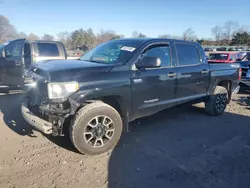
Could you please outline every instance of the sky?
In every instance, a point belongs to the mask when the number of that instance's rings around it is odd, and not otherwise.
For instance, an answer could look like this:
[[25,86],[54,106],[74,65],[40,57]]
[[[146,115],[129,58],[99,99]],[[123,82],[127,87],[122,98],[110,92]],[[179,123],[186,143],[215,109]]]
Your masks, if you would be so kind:
[[15,25],[19,32],[31,33],[32,32],[41,36],[45,33],[53,35],[63,31],[72,31],[81,28],[85,29],[92,28],[96,33],[102,29],[107,30],[113,30],[119,34],[123,34],[127,37],[131,37],[133,31],[138,31],[150,37],[157,37],[158,35],[167,34],[177,36],[181,36],[183,31],[191,27],[199,38],[203,37],[207,38],[212,37],[211,28],[217,25],[223,25],[226,21],[231,20],[236,21],[250,29],[250,0],[0,0],[0,14],[9,18],[11,24]]

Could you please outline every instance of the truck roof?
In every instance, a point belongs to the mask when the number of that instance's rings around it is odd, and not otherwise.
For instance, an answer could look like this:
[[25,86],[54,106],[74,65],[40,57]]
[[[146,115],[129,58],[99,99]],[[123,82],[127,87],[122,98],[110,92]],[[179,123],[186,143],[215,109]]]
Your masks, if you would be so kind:
[[115,39],[117,40],[121,40],[134,41],[149,42],[167,42],[165,41],[171,42],[171,41],[173,42],[177,42],[186,43],[195,44],[193,43],[197,44],[197,42],[188,41],[184,40],[175,39],[163,38],[123,38],[121,39]]
[[8,43],[13,41],[18,40],[24,39],[26,43],[37,43],[37,42],[41,43],[45,42],[43,43],[63,43],[59,41],[55,41],[43,40],[29,40],[25,38],[21,38],[17,39],[8,41],[7,42],[0,45],[3,45],[8,44]]
[[42,40],[28,40],[26,39],[27,42],[31,43],[35,42],[44,43],[42,42],[47,43],[62,43],[60,41],[56,41]]

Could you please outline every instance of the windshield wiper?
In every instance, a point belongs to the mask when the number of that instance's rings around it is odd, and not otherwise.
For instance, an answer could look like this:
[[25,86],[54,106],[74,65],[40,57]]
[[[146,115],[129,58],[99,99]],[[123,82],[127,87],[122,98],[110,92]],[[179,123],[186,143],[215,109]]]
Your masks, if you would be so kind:
[[83,60],[79,58],[78,60],[91,62],[96,63],[100,63],[102,62],[91,60]]
[[108,64],[102,61],[89,60],[82,60],[85,61],[96,63],[103,64]]

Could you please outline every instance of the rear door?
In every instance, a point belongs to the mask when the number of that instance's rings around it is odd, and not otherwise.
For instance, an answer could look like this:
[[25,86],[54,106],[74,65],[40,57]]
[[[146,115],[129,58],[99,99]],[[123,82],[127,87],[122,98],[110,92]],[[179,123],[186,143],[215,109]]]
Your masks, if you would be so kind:
[[1,57],[0,60],[1,69],[0,72],[0,85],[3,86],[14,86],[23,85],[24,83],[24,60],[23,56],[25,39],[20,39],[12,41],[7,45],[5,46],[4,51],[5,57]]
[[205,59],[206,58],[202,59],[202,55],[199,50],[195,45],[187,43],[178,43],[180,42],[176,43],[175,44],[178,62],[177,90],[176,97],[177,98],[183,98],[183,100],[187,99],[188,100],[193,98],[197,98],[203,96],[205,96],[209,86],[209,66]]

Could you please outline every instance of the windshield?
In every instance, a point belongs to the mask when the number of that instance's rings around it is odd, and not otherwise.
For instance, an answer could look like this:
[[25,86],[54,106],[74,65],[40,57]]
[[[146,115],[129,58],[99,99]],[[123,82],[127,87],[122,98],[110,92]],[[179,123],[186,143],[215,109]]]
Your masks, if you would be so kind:
[[80,56],[80,60],[93,62],[100,63],[111,64],[115,64],[126,63],[132,56],[137,47],[141,44],[142,41],[138,41],[114,40],[102,44],[98,46],[91,50],[81,57]]
[[209,56],[209,60],[227,60],[229,55],[227,54],[210,54]]

